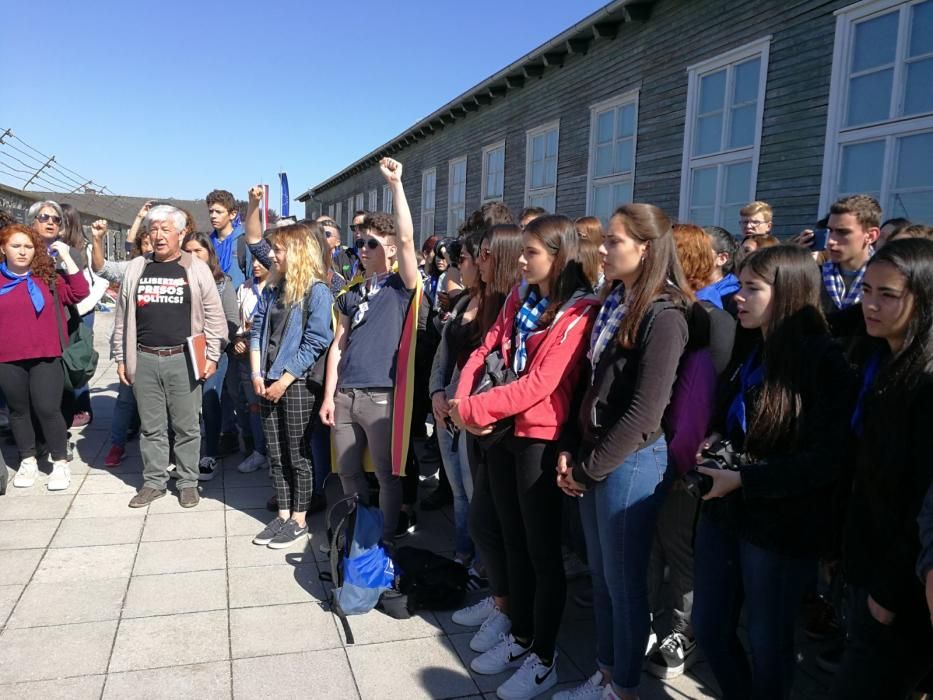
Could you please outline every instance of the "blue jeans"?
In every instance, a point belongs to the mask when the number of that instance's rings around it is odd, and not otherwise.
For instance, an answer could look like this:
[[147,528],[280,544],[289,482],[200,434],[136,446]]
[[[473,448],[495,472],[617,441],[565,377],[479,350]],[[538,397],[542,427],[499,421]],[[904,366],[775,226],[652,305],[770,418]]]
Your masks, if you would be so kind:
[[219,453],[219,442],[223,417],[221,398],[223,391],[228,363],[228,357],[226,353],[221,353],[216,372],[202,384],[202,414],[204,425],[204,457],[217,457]]
[[590,488],[581,499],[580,510],[593,586],[593,606],[600,614],[596,615],[597,662],[601,669],[610,670],[614,685],[624,691],[635,691],[639,684],[650,627],[648,592],[648,569],[656,522],[669,485],[667,444],[663,438],[632,454],[603,481]]
[[457,554],[472,557],[475,550],[468,528],[469,505],[473,494],[473,482],[466,451],[466,436],[465,432],[458,437],[456,450],[453,445],[453,439],[444,426],[436,426],[438,445],[445,471],[452,490],[455,530],[455,545]]
[[[816,561],[809,559],[797,559],[758,547],[740,538],[735,531],[720,526],[706,517],[701,517],[695,540],[695,564],[693,624],[695,635],[722,690],[724,700],[763,700],[788,698],[790,694],[795,664],[794,649],[794,629],[800,602],[808,582],[812,579]],[[745,605],[749,652],[748,656],[736,633],[744,601]]]
[[111,426],[111,443],[122,448],[125,447],[128,432],[131,425],[138,424],[139,420],[135,396],[132,387],[121,383],[118,386],[118,393],[114,408]]
[[238,361],[234,364],[238,372],[241,390],[244,396],[248,414],[248,423],[249,433],[252,437],[255,451],[263,456],[267,454],[266,442],[259,410],[259,398],[256,394],[252,384],[250,368],[247,362]]

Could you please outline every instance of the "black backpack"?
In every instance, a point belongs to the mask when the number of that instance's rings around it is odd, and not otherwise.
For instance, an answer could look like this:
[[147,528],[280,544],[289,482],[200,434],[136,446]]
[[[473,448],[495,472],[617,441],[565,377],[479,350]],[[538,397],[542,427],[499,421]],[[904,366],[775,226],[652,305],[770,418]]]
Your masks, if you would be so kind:
[[393,558],[398,572],[397,585],[398,593],[408,598],[406,606],[409,611],[420,610],[453,610],[462,606],[466,594],[469,577],[467,569],[460,563],[424,549],[413,547],[402,547],[397,550]]

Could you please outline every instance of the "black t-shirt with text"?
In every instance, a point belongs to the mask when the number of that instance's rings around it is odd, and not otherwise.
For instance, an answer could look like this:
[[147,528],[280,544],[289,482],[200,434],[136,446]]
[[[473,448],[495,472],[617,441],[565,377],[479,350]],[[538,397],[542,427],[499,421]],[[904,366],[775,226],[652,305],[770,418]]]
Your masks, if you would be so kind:
[[145,268],[136,291],[136,308],[137,340],[138,344],[153,347],[177,346],[183,344],[191,333],[191,294],[186,271],[177,260],[162,262],[151,261]]

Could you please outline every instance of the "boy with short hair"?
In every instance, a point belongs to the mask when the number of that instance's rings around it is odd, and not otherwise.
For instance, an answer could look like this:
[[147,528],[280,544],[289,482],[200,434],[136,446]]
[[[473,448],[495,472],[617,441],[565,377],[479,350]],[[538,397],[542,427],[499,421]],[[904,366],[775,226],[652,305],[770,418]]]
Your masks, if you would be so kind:
[[827,252],[830,259],[822,266],[823,286],[821,293],[821,304],[826,315],[846,309],[859,302],[862,296],[861,287],[866,267],[874,251],[873,245],[879,237],[881,208],[876,199],[868,195],[860,194],[843,197],[831,206],[828,222]]
[[[381,212],[367,215],[361,225],[364,236],[360,254],[367,276],[364,281],[353,286],[336,301],[339,323],[329,352],[324,393],[320,415],[323,423],[331,427],[339,474],[345,494],[356,493],[364,503],[370,495],[363,467],[363,451],[368,447],[380,486],[380,508],[384,517],[384,536],[387,540],[395,534],[402,503],[402,487],[398,465],[393,463],[393,426],[401,417],[393,414],[395,392],[405,390],[399,379],[403,366],[400,344],[406,325],[411,322],[412,302],[421,280],[417,265],[412,218],[401,181],[402,164],[386,157],[380,163],[381,172],[392,191],[397,219]],[[397,260],[398,272],[391,271]]]

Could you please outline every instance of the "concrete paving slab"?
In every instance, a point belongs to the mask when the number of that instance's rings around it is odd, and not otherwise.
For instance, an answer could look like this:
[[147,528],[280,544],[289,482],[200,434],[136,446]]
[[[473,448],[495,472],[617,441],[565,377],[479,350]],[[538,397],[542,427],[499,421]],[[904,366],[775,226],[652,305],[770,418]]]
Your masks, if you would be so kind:
[[142,542],[139,547],[133,571],[133,576],[139,576],[209,570],[226,568],[226,543],[224,537],[184,540],[180,541],[166,541]]
[[6,626],[11,629],[112,620],[119,619],[129,578],[96,580],[92,583],[83,580],[69,581],[42,582],[35,580],[27,586]]
[[123,612],[123,619],[195,612],[213,610],[227,610],[227,589],[226,572],[222,570],[215,570],[140,576],[135,576],[131,579]]

